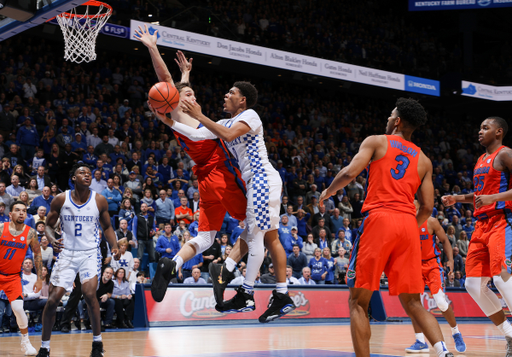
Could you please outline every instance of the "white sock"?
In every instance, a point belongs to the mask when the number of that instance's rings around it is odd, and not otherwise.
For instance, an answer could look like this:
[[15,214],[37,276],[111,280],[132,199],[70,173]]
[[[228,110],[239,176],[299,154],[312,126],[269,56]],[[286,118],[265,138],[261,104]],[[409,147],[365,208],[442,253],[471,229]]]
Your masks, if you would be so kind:
[[425,337],[423,333],[415,333],[416,340],[420,341],[422,343],[426,343],[425,341]]
[[21,334],[21,340],[24,341],[28,340],[28,332],[25,334]]
[[444,342],[445,341],[439,341],[433,346],[436,352],[438,357],[444,357],[450,351],[448,351]]
[[282,294],[286,294],[288,292],[287,283],[285,282],[281,283],[276,283],[276,292]]
[[180,269],[184,262],[181,256],[177,255],[172,259],[176,262],[176,271],[178,271]]
[[100,334],[101,335],[93,336],[93,342],[101,342],[102,340],[102,335]]
[[229,272],[233,272],[236,267],[237,263],[232,259],[229,257],[225,260],[226,268],[227,268]]
[[246,293],[248,294],[252,294],[254,289],[254,285],[255,285],[254,281],[250,282],[250,281],[245,280],[242,286]]
[[459,330],[458,328],[458,325],[455,325],[457,326],[451,328],[452,336],[461,332]]
[[510,337],[512,338],[512,327],[507,318],[503,323],[497,326],[497,327],[501,333],[505,336]]
[[50,342],[49,340],[47,341],[42,341],[41,344],[41,348],[46,348],[49,352],[50,348]]

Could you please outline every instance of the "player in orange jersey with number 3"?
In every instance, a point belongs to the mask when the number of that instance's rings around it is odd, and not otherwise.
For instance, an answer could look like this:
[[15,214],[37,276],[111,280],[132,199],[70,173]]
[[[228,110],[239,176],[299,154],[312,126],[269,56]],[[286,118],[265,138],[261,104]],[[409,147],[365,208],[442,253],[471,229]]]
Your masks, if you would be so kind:
[[487,150],[477,161],[473,174],[475,192],[467,195],[450,195],[442,197],[443,205],[448,206],[458,203],[473,203],[475,208],[474,216],[478,219],[469,246],[466,261],[466,289],[484,312],[506,338],[507,344],[507,352],[506,357],[512,357],[512,326],[506,317],[499,299],[487,286],[488,282],[492,278],[495,285],[509,307],[512,306],[512,186],[510,178],[512,170],[512,149],[502,145],[503,139],[508,130],[508,123],[501,117],[489,117],[481,123],[479,134],[479,142]]
[[[370,357],[369,341],[371,333],[367,310],[374,290],[378,290],[382,271],[389,277],[389,294],[398,296],[407,314],[416,320],[435,349],[439,357],[453,356],[446,348],[440,328],[435,318],[425,310],[420,301],[420,295],[424,290],[421,267],[421,252],[419,234],[419,228],[431,214],[433,206],[432,164],[419,148],[411,142],[412,132],[427,121],[426,114],[423,107],[416,100],[399,98],[387,122],[386,135],[372,136],[365,139],[350,164],[341,170],[328,188],[322,192],[320,199],[321,203],[347,185],[368,166],[368,193],[362,209],[365,217],[355,239],[347,273],[347,283],[350,289],[349,305],[350,309],[352,339],[356,356],[361,357]],[[414,203],[416,193],[420,206],[417,212]]]

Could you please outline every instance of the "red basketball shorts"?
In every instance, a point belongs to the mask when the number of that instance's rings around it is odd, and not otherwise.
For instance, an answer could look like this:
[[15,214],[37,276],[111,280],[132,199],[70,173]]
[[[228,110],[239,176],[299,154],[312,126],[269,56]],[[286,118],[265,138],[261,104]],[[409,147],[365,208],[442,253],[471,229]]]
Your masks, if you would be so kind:
[[466,275],[469,277],[492,277],[500,274],[502,269],[506,269],[508,273],[512,273],[511,264],[512,266],[512,213],[494,215],[484,220],[478,220],[475,226],[475,230],[472,235],[469,245],[466,261]]
[[232,172],[230,168],[226,167],[218,166],[203,176],[198,177],[199,184],[200,202],[199,206],[200,212],[198,231],[220,231],[226,211],[233,217],[238,220],[246,220],[247,200],[245,194],[245,183],[241,178],[238,171]]
[[10,303],[19,297],[23,297],[23,292],[22,287],[21,278],[19,274],[14,274],[12,275],[0,275],[0,290],[3,290],[7,297]]
[[444,279],[444,271],[439,262],[437,257],[429,260],[422,262],[422,273],[424,284],[428,286],[430,291],[433,295],[437,294],[441,289],[444,293],[445,288]]
[[362,288],[374,291],[379,290],[381,274],[383,270],[388,278],[390,295],[398,295],[404,293],[422,293],[424,288],[421,265],[421,249],[418,225],[414,215],[388,210],[373,210],[364,219],[356,238],[350,260],[349,269],[347,273],[347,283],[350,288]]

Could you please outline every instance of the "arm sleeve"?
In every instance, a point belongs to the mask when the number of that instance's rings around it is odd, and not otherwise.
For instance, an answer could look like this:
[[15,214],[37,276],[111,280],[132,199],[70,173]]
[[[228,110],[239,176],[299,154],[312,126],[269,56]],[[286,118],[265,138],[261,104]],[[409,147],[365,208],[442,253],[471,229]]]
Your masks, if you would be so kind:
[[174,121],[174,122],[171,128],[181,134],[187,137],[193,141],[197,141],[211,139],[216,139],[218,137],[205,127],[201,127],[200,129],[195,129],[184,124]]

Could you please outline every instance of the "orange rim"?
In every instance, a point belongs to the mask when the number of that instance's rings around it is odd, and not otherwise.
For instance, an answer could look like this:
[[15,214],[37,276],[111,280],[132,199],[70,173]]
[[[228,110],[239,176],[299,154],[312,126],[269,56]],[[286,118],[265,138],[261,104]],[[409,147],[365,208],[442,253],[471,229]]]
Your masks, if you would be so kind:
[[109,4],[98,1],[92,0],[90,0],[83,4],[78,6],[95,6],[99,7],[104,6],[107,10],[107,12],[98,14],[91,15],[79,14],[72,14],[68,12],[64,12],[56,16],[66,17],[67,18],[72,18],[76,17],[81,18],[102,18],[106,16],[110,16],[112,13],[112,8]]

